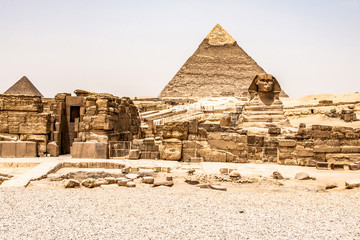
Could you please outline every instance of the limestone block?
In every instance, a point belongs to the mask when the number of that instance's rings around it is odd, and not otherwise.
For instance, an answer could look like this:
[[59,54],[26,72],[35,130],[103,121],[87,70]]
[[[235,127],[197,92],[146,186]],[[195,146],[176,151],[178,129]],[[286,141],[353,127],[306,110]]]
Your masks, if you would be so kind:
[[341,152],[344,153],[360,153],[360,146],[342,146],[341,148]]
[[221,132],[209,132],[208,136],[207,137],[208,140],[220,140],[222,139],[221,134]]
[[20,140],[25,141],[30,141],[37,142],[38,146],[38,152],[42,152],[43,153],[47,152],[47,149],[46,149],[48,141],[48,136],[46,135],[20,135]]
[[279,139],[279,146],[282,147],[294,147],[296,146],[296,142],[295,140],[285,139]]
[[346,181],[345,184],[346,188],[349,189],[356,188],[360,187],[360,180],[348,180],[350,181]]
[[0,151],[1,157],[7,158],[11,158],[15,157],[20,158],[32,158],[37,156],[37,143],[35,142],[27,142],[29,141],[24,142],[20,141],[14,142],[9,142],[0,142]]
[[42,112],[43,110],[43,106],[41,98],[42,97],[36,96],[14,95],[0,94],[0,99],[2,100],[0,106],[0,111],[7,111],[28,112]]
[[50,154],[51,157],[55,157],[59,156],[60,152],[59,146],[58,146],[57,142],[51,142],[47,144],[47,153]]
[[299,172],[301,173],[297,173],[295,177],[295,179],[302,180],[306,180],[310,179],[310,178],[309,174],[308,174],[304,172]]
[[129,159],[139,159],[140,155],[140,150],[138,149],[131,149],[129,153]]
[[149,184],[153,184],[154,182],[154,178],[150,176],[146,176],[142,178],[142,183]]
[[175,138],[181,140],[187,140],[188,136],[188,127],[189,123],[187,122],[167,122],[169,123],[165,123],[163,131],[163,138],[166,139]]
[[314,152],[319,153],[340,153],[341,151],[341,147],[337,147],[324,145],[319,145],[321,146],[314,146]]
[[295,159],[285,159],[283,164],[288,165],[298,165],[297,160]]
[[233,149],[234,150],[238,148],[238,144],[237,143],[232,141],[216,140],[209,140],[208,142],[211,148],[225,150],[229,150]]
[[257,146],[262,147],[264,144],[264,136],[250,135],[248,135],[247,138],[248,145],[255,146]]
[[108,145],[107,143],[95,142],[74,142],[72,146],[71,153],[72,157],[75,158],[80,158],[99,159],[107,159],[108,157]]
[[354,163],[358,161],[360,161],[360,154],[358,153],[328,153],[330,154],[326,154],[326,161],[330,163],[345,163],[350,164]]
[[78,187],[80,186],[80,182],[74,179],[66,179],[63,184],[64,184],[64,187],[67,188],[71,188]]
[[314,156],[314,152],[311,150],[297,150],[296,153],[297,157],[310,157]]
[[163,160],[174,160],[176,161],[181,160],[182,148],[182,143],[180,140],[176,139],[169,139],[163,141],[163,145],[160,152],[160,158]]

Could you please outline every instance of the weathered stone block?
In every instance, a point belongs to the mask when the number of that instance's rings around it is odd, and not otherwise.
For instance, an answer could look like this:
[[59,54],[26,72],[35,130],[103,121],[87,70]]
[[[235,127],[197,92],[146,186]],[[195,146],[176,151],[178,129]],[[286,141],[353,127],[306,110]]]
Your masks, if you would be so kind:
[[1,150],[0,151],[1,157],[7,158],[11,158],[15,157],[20,158],[29,158],[36,157],[37,155],[37,146],[36,142],[25,142],[20,141],[16,142],[0,142],[0,146]]
[[59,156],[60,152],[60,150],[58,144],[55,142],[51,142],[47,144],[47,153],[50,154],[51,157],[55,157]]
[[279,139],[279,146],[282,147],[295,147],[296,145],[296,141],[294,140],[286,139],[282,140],[284,139]]
[[319,153],[340,153],[341,151],[341,147],[328,146],[324,145],[323,146],[319,145],[321,146],[314,146],[314,152]]
[[360,146],[342,146],[341,148],[341,152],[344,153],[360,153]]
[[181,159],[182,147],[182,143],[180,140],[174,139],[168,139],[170,140],[165,140],[163,141],[163,145],[161,149],[161,154],[160,158],[164,160],[173,160],[177,161]]
[[80,158],[99,159],[107,159],[108,157],[108,145],[107,143],[93,142],[74,142],[71,149],[71,154],[73,158]]
[[129,159],[132,159],[136,160],[134,159],[139,159],[140,155],[140,150],[138,149],[131,149],[129,153]]

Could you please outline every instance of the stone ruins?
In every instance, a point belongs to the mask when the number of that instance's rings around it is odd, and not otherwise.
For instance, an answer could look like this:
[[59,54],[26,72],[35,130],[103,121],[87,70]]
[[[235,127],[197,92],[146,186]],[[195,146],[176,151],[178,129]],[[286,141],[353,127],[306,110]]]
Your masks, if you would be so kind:
[[[297,102],[287,97],[276,78],[266,72],[238,46],[236,42],[220,25],[216,25],[194,53],[181,68],[160,94],[160,98],[121,98],[110,94],[89,92],[82,90],[74,90],[75,96],[68,93],[59,93],[53,98],[45,98],[25,76],[6,92],[0,95],[0,157],[55,157],[61,154],[70,154],[74,158],[94,159],[99,158],[152,159],[191,162],[207,161],[211,162],[256,163],[265,163],[269,162],[289,165],[316,166],[349,164],[350,168],[356,169],[360,160],[360,128],[354,128],[360,108],[360,101],[335,101],[327,99],[319,100],[315,97],[308,101]],[[337,122],[337,124],[323,124],[324,121],[310,122],[317,117]]]

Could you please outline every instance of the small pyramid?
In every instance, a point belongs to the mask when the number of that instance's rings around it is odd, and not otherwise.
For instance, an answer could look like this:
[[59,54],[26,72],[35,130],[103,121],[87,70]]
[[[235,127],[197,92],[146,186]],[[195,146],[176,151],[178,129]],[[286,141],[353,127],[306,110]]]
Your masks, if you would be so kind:
[[23,77],[7,90],[4,94],[21,95],[28,95],[37,96],[44,97],[25,75]]
[[[237,43],[236,40],[221,26],[217,24],[201,43],[197,49],[160,93],[159,97],[209,97],[232,96],[248,96],[248,89],[252,81],[257,74],[266,73]],[[283,91],[279,96],[287,96]]]

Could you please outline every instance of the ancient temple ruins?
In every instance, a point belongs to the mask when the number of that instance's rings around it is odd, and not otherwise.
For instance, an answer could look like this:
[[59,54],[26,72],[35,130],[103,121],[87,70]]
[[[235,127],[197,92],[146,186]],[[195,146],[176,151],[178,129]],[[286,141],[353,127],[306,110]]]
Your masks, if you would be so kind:
[[94,93],[76,89],[74,97],[69,93],[59,93],[53,98],[43,98],[38,96],[39,92],[27,78],[24,77],[4,94],[0,94],[0,157],[19,157],[54,156],[71,153],[74,158],[108,158],[110,149],[114,155],[123,154],[125,146],[120,144],[115,145],[110,143],[115,142],[131,141],[139,132],[140,121],[137,109],[129,98],[121,98],[108,94]]
[[[248,88],[251,82],[257,74],[266,73],[236,42],[218,23],[202,42],[194,53],[185,63],[158,96],[163,97],[209,97],[232,96],[248,96]],[[281,96],[287,96],[283,92]]]

